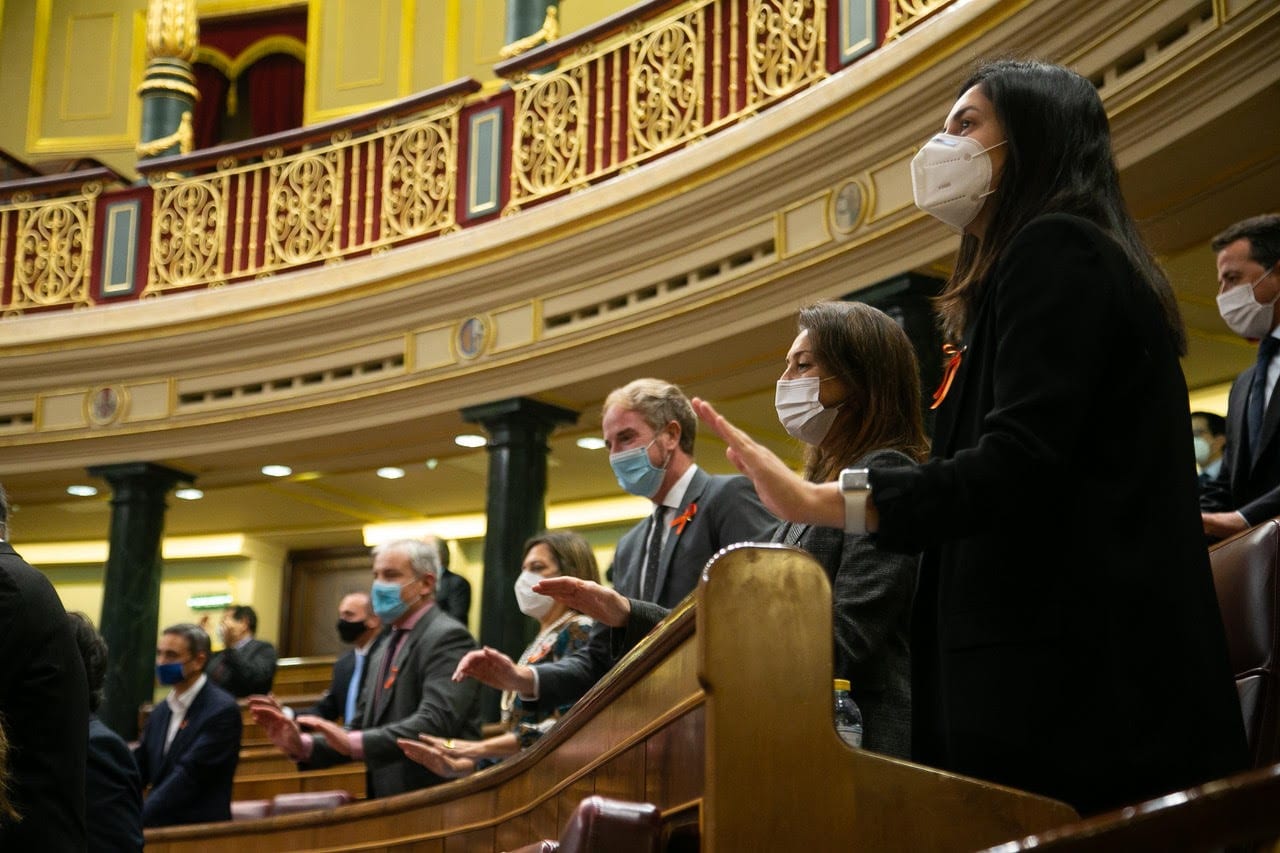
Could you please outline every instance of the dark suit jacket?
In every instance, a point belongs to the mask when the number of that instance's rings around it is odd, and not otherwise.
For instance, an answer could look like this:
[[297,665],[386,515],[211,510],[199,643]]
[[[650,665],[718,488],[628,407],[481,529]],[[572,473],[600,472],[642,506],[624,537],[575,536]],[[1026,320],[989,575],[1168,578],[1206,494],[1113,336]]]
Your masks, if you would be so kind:
[[[434,605],[411,630],[391,662],[397,673],[390,688],[383,691],[381,701],[375,702],[377,679],[390,646],[389,638],[369,661],[371,676],[360,695],[359,714],[370,797],[382,797],[419,789],[445,780],[407,758],[396,744],[397,738],[416,738],[421,732],[443,737],[478,739],[480,735],[479,706],[479,683],[470,678],[456,684],[451,677],[460,659],[477,645],[464,626]],[[312,757],[300,766],[307,768],[331,766],[348,760],[325,743],[323,736],[315,736]]]
[[227,648],[213,656],[207,668],[210,679],[237,698],[270,692],[277,664],[277,654],[273,645],[255,638],[239,649]]
[[440,576],[437,588],[436,604],[443,610],[465,626],[468,625],[469,614],[471,603],[471,585],[467,579],[456,573],[444,569]]
[[[695,589],[703,567],[720,549],[739,542],[769,542],[779,521],[763,507],[750,481],[741,476],[713,476],[700,469],[696,470],[675,517],[681,517],[693,503],[698,507],[681,532],[671,529],[662,550],[656,585],[656,603],[670,610]],[[536,707],[557,707],[577,702],[608,670],[615,660],[610,629],[597,623],[586,646],[559,661],[537,666],[540,692]],[[650,522],[646,517],[620,538],[612,566],[615,589],[625,597],[638,598],[646,534]]]
[[[315,706],[299,712],[298,715],[315,715],[333,721],[342,717],[345,710],[346,698],[351,679],[354,672],[356,653],[354,649],[350,649],[335,662],[330,686]],[[370,662],[388,633],[384,630],[374,640],[368,652],[368,659],[362,677],[362,686],[369,681]],[[345,721],[350,727],[355,721]]]
[[0,540],[0,714],[9,743],[10,796],[24,820],[0,829],[0,850],[83,851],[86,841],[85,778],[88,720],[88,688],[83,666],[65,610],[48,579],[20,558],[8,543]]
[[126,851],[142,851],[144,842],[142,823],[142,800],[140,775],[132,753],[122,738],[94,716],[90,718],[86,790],[89,853],[122,853]]
[[1256,365],[1245,370],[1234,382],[1229,395],[1227,419],[1227,441],[1218,475],[1206,482],[1200,499],[1201,509],[1206,512],[1239,511],[1251,526],[1280,515],[1280,394],[1274,393],[1264,415],[1261,448],[1255,460],[1249,450],[1246,432],[1248,399]]
[[172,713],[166,701],[157,703],[148,719],[134,753],[144,786],[151,786],[143,806],[143,826],[157,826],[229,820],[233,778],[238,759],[242,727],[242,715],[234,697],[211,681],[207,681],[196,697],[167,752],[164,743]]
[[897,549],[925,546],[913,624],[913,751],[921,762],[1063,799],[1086,812],[1112,807],[1226,775],[1247,766],[1241,715],[1202,535],[1185,382],[1157,300],[1112,239],[1084,219],[1054,214],[1034,219],[1006,247],[970,316],[961,366],[939,412],[932,461],[915,469],[871,470],[872,495],[880,515],[879,546]]
[[[807,550],[826,570],[833,593],[834,677],[850,680],[851,696],[863,714],[865,748],[902,758],[911,758],[911,691],[910,620],[919,560],[915,554],[897,554],[878,549],[870,537],[847,534],[841,529],[784,523],[775,540]],[[907,455],[891,450],[880,450],[858,460],[852,467],[894,468],[913,465]]]

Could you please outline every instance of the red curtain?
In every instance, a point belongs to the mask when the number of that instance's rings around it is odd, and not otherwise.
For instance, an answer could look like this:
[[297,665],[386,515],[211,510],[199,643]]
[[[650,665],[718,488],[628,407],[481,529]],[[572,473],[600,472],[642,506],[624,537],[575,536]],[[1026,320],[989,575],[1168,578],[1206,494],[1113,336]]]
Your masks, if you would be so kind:
[[[252,65],[245,71],[253,136],[261,136],[302,126],[305,79],[304,64],[292,56],[271,53]],[[242,102],[240,108],[247,106]]]
[[229,81],[220,71],[209,65],[197,62],[193,67],[199,96],[193,118],[194,148],[199,149],[211,147],[221,142],[221,130],[222,118],[225,113]]

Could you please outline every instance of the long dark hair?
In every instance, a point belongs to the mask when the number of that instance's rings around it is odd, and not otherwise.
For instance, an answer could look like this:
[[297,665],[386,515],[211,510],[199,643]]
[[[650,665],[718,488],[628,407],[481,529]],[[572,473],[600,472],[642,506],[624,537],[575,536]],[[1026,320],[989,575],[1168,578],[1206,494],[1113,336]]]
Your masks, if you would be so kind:
[[968,234],[963,237],[954,273],[936,303],[947,338],[958,341],[980,296],[980,290],[1003,251],[1022,227],[1039,215],[1056,212],[1077,215],[1098,225],[1120,244],[1139,275],[1151,289],[1164,314],[1168,331],[1180,355],[1186,352],[1186,336],[1171,287],[1142,240],[1122,197],[1112,150],[1109,125],[1103,104],[1092,82],[1067,68],[1036,61],[998,60],[984,64],[960,87],[960,96],[976,85],[991,102],[1007,137],[1007,156],[999,183],[989,201],[993,212],[982,240]]
[[798,330],[808,332],[810,351],[831,375],[838,376],[849,392],[822,445],[809,447],[806,454],[805,477],[814,483],[834,480],[841,469],[850,466],[872,450],[895,449],[921,462],[929,452],[922,422],[918,364],[912,344],[900,325],[882,311],[861,302],[819,302],[801,309],[798,316]]

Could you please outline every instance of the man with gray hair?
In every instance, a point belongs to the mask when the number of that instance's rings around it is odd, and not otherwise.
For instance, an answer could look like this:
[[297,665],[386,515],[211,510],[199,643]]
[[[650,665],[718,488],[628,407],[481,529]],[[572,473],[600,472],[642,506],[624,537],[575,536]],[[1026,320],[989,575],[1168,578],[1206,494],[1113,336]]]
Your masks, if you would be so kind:
[[440,566],[436,549],[420,541],[407,539],[387,543],[375,548],[371,597],[375,614],[393,629],[369,662],[371,674],[359,696],[355,723],[350,731],[320,717],[304,715],[291,722],[272,698],[265,696],[250,697],[250,711],[275,744],[304,769],[320,768],[351,760],[364,760],[367,771],[367,794],[382,798],[446,781],[406,757],[396,744],[398,738],[416,739],[422,732],[444,738],[478,739],[480,734],[478,684],[452,682],[451,675],[464,655],[475,648],[474,640],[463,625],[434,604]]
[[[778,520],[763,507],[750,481],[739,475],[710,475],[698,467],[693,457],[697,420],[687,396],[675,384],[644,377],[612,391],[603,404],[602,433],[610,454],[609,460],[621,489],[653,502],[654,512],[622,536],[616,549],[611,573],[617,592],[641,606],[658,605],[658,609],[646,609],[649,626],[693,591],[704,565],[722,549],[739,542],[770,542]],[[487,647],[465,657],[454,677],[463,680],[473,677],[491,686],[518,693],[526,707],[556,707],[576,702],[605,674],[633,639],[598,622],[586,646],[555,662],[519,666],[501,652]]]

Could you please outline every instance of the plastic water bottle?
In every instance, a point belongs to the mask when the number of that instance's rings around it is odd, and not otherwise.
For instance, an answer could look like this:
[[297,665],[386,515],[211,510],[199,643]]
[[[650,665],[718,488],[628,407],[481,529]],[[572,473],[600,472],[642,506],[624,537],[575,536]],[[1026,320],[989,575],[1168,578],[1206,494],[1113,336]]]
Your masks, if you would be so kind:
[[848,680],[842,679],[834,679],[834,715],[836,731],[840,738],[852,747],[861,748],[863,737],[863,720],[860,710],[850,695],[850,684]]

